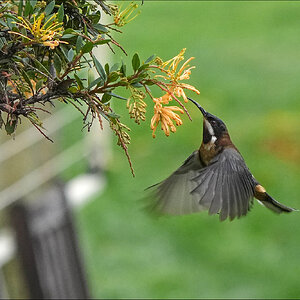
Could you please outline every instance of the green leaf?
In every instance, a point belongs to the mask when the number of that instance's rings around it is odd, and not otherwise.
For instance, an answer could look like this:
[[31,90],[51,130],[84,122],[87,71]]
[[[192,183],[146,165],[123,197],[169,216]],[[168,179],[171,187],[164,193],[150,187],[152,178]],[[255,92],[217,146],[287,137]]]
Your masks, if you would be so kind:
[[82,90],[84,89],[84,86],[81,79],[79,78],[77,74],[74,74],[74,77],[81,91]]
[[33,9],[30,3],[30,1],[27,1],[25,6],[24,13],[24,17],[26,17],[32,13],[33,11]]
[[23,1],[19,1],[18,10],[18,15],[21,16],[22,16],[23,6]]
[[71,62],[73,59],[75,54],[73,49],[71,49],[73,48],[69,49],[67,56],[68,61]]
[[145,62],[145,64],[152,62],[156,56],[157,55],[153,55],[149,57]]
[[92,56],[94,64],[98,73],[103,80],[104,81],[106,81],[107,77],[106,73],[103,68],[101,64],[94,55]]
[[94,73],[92,69],[89,69],[88,72],[88,86],[92,85],[91,84],[94,80]]
[[64,32],[63,34],[66,35],[64,34],[68,34],[76,32],[75,30],[71,28],[67,28]]
[[147,64],[143,64],[141,67],[140,66],[138,70],[141,71],[149,67],[149,66],[148,62]]
[[111,72],[108,76],[108,82],[112,82],[116,81],[119,77],[119,73],[117,72]]
[[105,71],[108,76],[109,73],[109,65],[107,62],[104,67]]
[[110,68],[110,72],[113,72],[118,70],[119,69],[119,65],[120,64],[116,63]]
[[53,58],[54,64],[57,74],[60,74],[61,70],[61,63],[62,65],[60,57],[56,54],[55,54]]
[[11,122],[10,121],[6,123],[5,128],[6,131],[8,135],[12,135],[10,134],[14,133],[15,129],[16,129],[17,121],[15,120]]
[[137,88],[143,87],[143,85],[141,83],[137,82],[130,85]]
[[36,5],[37,1],[38,0],[30,0],[30,3],[32,7],[32,9],[34,9]]
[[64,7],[63,3],[62,3],[59,8],[58,11],[57,17],[58,21],[59,22],[63,22],[64,16]]
[[39,61],[34,57],[32,57],[33,60],[36,66],[40,71],[44,73],[48,76],[52,76],[51,75],[46,67]]
[[105,40],[102,40],[95,42],[94,46],[95,45],[100,45],[109,43],[111,40],[109,39],[103,39]]
[[126,75],[126,66],[122,60],[122,65],[120,69],[120,71],[125,77]]
[[50,15],[53,10],[55,5],[55,1],[54,0],[50,2],[45,8],[44,12],[46,16]]
[[67,39],[72,38],[76,36],[75,34],[65,34],[61,37],[64,39]]
[[76,43],[76,51],[78,54],[81,50],[83,42],[83,40],[82,36],[78,36]]
[[82,53],[87,53],[91,51],[93,49],[94,45],[92,42],[87,42],[82,48],[82,50],[81,48]]
[[132,59],[132,66],[134,71],[135,71],[139,68],[140,64],[140,60],[138,55],[139,54],[135,53]]
[[32,92],[33,94],[34,92],[34,90],[30,79],[28,75],[24,70],[25,69],[20,69],[21,73],[22,73],[23,77],[29,86]]
[[37,91],[43,86],[44,82],[43,80],[39,80],[36,84],[36,91]]
[[107,93],[106,93],[102,96],[101,101],[102,103],[106,103],[110,100],[112,96]]
[[77,87],[73,86],[69,88],[68,91],[72,93],[77,93],[78,91]]
[[110,112],[106,114],[108,115],[108,116],[114,119],[116,119],[120,118],[120,115],[119,115],[114,112]]
[[106,93],[111,96],[119,99],[126,100],[126,101],[129,99],[118,95],[111,92],[108,92],[110,93]]
[[109,31],[104,25],[100,24],[96,24],[92,26],[97,30],[99,31],[97,32],[103,33],[107,33]]
[[100,77],[99,77],[93,81],[89,84],[88,89],[90,89],[94,87],[94,86],[100,84],[98,83],[103,83],[103,79]]
[[97,24],[99,21],[101,17],[100,11],[99,11],[94,14],[89,15],[89,17],[93,24]]

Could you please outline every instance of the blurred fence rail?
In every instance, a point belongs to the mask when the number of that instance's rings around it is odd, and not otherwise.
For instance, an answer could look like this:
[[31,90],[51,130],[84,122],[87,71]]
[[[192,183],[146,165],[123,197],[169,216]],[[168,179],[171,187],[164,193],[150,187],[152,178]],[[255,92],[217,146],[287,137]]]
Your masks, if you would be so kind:
[[[67,137],[62,133],[67,126],[73,126],[74,121],[78,122],[80,116],[77,111],[68,106],[43,119],[44,126],[47,130],[47,135],[54,136],[55,143],[53,145],[31,126],[20,132],[14,139],[8,138],[0,145],[0,166],[1,170],[0,197],[0,298],[22,298],[57,299],[74,298],[83,299],[89,297],[80,251],[76,235],[76,227],[72,219],[72,210],[86,201],[93,195],[100,192],[105,187],[105,178],[102,171],[108,159],[110,139],[106,132],[102,132],[97,128],[92,130],[89,134],[74,138],[66,146],[62,147],[59,142]],[[86,161],[87,173],[81,173],[64,184],[58,184],[57,179],[62,172],[82,160]]]

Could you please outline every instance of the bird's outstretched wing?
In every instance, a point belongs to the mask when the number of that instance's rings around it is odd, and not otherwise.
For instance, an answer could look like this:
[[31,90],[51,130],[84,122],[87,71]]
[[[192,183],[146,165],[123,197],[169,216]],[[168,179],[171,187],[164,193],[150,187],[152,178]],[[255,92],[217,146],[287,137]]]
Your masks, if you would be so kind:
[[254,180],[243,159],[239,153],[234,149],[224,149],[222,153],[215,157],[209,165],[204,167],[199,158],[199,152],[195,151],[184,163],[181,167],[165,180],[151,188],[154,194],[155,202],[151,207],[161,213],[166,214],[177,215],[193,213],[208,209],[210,214],[220,213],[220,220],[225,220],[228,216],[231,220],[236,217],[245,216],[253,203],[254,185]]
[[162,214],[177,215],[189,214],[192,213],[207,209],[208,208],[199,204],[199,198],[196,194],[192,194],[191,191],[197,187],[197,183],[191,179],[199,174],[199,170],[203,168],[203,166],[199,158],[199,152],[195,151],[187,158],[181,167],[180,167],[165,180],[155,185],[148,188],[150,192],[149,197],[149,204],[148,208]]
[[192,180],[196,183],[197,187],[190,192],[197,196],[200,205],[203,205],[209,208],[209,214],[214,214],[219,213],[221,221],[225,220],[228,216],[232,221],[235,217],[239,217],[247,214],[253,203],[255,180],[247,167],[241,155],[235,149],[227,148],[222,151],[218,156],[214,158],[208,166],[200,170],[198,174]]

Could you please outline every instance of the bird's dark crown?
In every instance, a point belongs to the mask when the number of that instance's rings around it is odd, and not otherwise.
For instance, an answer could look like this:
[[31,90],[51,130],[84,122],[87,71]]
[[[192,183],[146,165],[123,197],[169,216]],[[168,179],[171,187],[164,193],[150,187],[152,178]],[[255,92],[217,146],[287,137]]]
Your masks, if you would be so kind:
[[224,133],[228,133],[227,128],[225,124],[222,120],[208,112],[203,109],[197,102],[190,98],[187,98],[191,101],[197,106],[203,115],[204,119],[203,134],[203,143],[207,143],[211,142],[215,143],[219,138],[223,136]]

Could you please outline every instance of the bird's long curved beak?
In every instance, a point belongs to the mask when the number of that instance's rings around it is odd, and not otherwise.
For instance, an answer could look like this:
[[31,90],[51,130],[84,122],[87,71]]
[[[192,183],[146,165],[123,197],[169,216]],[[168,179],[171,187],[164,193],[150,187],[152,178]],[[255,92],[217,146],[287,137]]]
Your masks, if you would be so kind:
[[191,98],[187,97],[187,98],[197,106],[205,118],[207,114],[207,112],[203,109],[205,108],[201,107],[201,105]]

